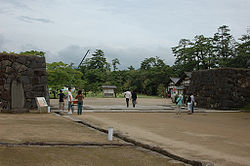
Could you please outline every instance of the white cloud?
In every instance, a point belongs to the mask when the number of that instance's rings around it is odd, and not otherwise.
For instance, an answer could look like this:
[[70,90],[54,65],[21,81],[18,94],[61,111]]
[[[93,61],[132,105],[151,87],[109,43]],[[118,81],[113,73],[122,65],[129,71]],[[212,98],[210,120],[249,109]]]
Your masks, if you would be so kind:
[[[165,60],[166,63],[173,64],[174,58],[171,52],[171,47],[176,46],[181,38],[186,38],[191,39],[196,35],[213,36],[219,26],[226,24],[231,28],[233,36],[237,39],[246,32],[246,27],[250,25],[250,17],[249,13],[250,1],[244,0],[191,0],[187,1],[179,0],[174,1],[166,0],[71,0],[10,0],[0,0],[0,19],[1,23],[0,32],[9,43],[1,41],[0,35],[0,49],[5,50],[24,51],[24,46],[32,43],[33,48],[39,48],[47,51],[47,56],[49,61],[62,59],[67,63],[73,62],[77,64],[89,47],[92,49],[99,48],[104,50],[105,54],[110,61],[117,56],[120,61],[122,69],[132,65],[138,68],[141,61],[147,57],[158,56]],[[26,24],[28,22],[33,24]]]

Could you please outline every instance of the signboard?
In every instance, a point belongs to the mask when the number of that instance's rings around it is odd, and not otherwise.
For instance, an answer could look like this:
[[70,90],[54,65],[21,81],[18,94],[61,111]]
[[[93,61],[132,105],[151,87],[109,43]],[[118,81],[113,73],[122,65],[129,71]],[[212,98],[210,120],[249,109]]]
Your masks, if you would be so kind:
[[46,101],[44,97],[36,97],[37,104],[39,108],[42,107],[48,106]]
[[36,97],[36,102],[38,107],[38,111],[41,113],[49,113],[49,111],[50,111],[47,103],[44,97]]

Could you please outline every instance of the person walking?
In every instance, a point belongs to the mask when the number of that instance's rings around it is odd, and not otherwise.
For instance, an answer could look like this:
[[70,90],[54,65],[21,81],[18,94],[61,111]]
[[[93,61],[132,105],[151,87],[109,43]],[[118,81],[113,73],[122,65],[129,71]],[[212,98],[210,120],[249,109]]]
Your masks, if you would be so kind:
[[71,109],[73,108],[71,108],[73,103],[73,97],[71,92],[71,88],[69,86],[68,91],[68,114],[72,114],[72,113]]
[[74,98],[78,100],[77,105],[78,103],[78,112],[77,110],[78,115],[82,115],[82,113],[83,101],[84,97],[81,90],[79,90],[78,93],[78,95]]
[[59,110],[61,113],[64,109],[64,101],[65,95],[62,91],[61,89],[59,95],[58,93],[59,99]]
[[191,113],[194,113],[194,105],[195,101],[194,96],[191,92],[190,98],[191,96]]
[[135,107],[137,98],[137,94],[134,90],[132,93],[132,101],[133,107]]
[[177,105],[177,115],[181,115],[181,109],[183,97],[182,94],[180,94],[176,101]]
[[131,96],[131,92],[128,90],[127,90],[124,95],[126,99],[126,100],[127,107],[129,107],[129,100]]
[[191,114],[192,112],[192,106],[191,95],[189,95],[187,101],[188,114]]

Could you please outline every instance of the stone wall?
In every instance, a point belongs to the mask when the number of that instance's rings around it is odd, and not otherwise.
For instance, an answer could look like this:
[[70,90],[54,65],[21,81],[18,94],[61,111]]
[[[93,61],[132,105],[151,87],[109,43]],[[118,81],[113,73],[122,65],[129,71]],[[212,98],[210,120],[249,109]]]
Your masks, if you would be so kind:
[[191,81],[190,85],[188,89],[188,93],[193,93],[197,102],[197,106],[205,108],[224,109],[237,109],[243,107],[250,102],[250,69],[243,69],[225,68],[223,69],[215,69],[200,71],[196,71],[192,73]]
[[49,97],[47,81],[46,70],[46,65],[45,58],[43,57],[23,55],[9,54],[0,53],[0,105],[0,110],[4,111],[5,110],[20,110],[24,109],[29,110],[37,107],[35,97],[45,97],[49,105]]

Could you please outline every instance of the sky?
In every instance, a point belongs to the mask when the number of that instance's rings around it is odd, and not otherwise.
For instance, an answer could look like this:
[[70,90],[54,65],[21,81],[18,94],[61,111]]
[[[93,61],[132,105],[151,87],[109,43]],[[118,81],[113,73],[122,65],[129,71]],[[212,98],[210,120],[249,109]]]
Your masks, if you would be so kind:
[[[212,37],[217,32],[217,28],[223,25],[228,25],[234,38],[238,39],[241,35],[246,34],[247,29],[250,25],[250,0],[145,0],[0,0],[0,51],[17,52],[35,50],[46,52],[46,61],[49,63],[56,61],[62,61],[67,64],[73,63],[77,66],[89,48],[91,55],[97,49],[102,49],[109,64],[114,58],[118,58],[120,62],[119,69],[126,69],[131,65],[136,68],[140,68],[140,63],[146,58],[159,56],[168,65],[174,65],[175,58],[172,53],[171,48],[178,45],[180,39],[193,39],[195,35],[204,35],[208,37]],[[90,58],[90,54],[86,56]]]

